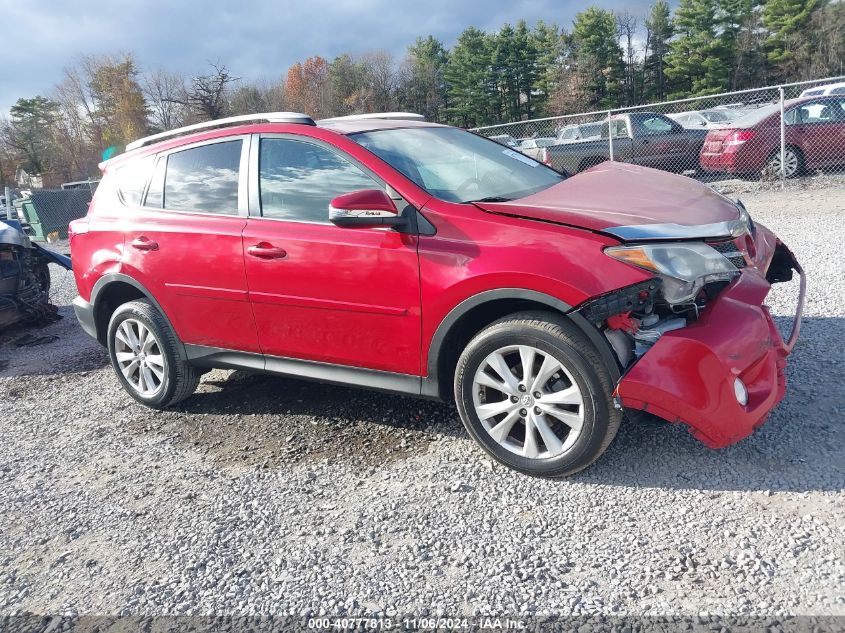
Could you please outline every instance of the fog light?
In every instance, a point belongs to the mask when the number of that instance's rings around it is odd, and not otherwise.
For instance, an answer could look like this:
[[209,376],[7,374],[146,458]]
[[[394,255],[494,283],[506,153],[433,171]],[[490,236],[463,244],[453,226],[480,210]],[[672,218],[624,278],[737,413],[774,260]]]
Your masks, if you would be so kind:
[[735,380],[734,385],[735,396],[738,402],[741,406],[745,406],[748,401],[748,393],[746,388],[744,384],[738,376]]

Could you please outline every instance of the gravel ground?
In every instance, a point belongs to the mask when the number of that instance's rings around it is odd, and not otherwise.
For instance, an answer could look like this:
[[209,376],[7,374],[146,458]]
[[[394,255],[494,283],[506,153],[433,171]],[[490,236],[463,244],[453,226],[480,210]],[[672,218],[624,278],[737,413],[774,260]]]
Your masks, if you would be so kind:
[[[678,426],[626,422],[601,462],[569,481],[530,479],[494,464],[466,437],[453,406],[241,372],[215,371],[205,375],[199,393],[173,410],[154,412],[134,403],[119,387],[103,351],[80,330],[68,305],[74,293],[72,277],[60,271],[54,278],[54,296],[64,320],[29,333],[35,345],[17,347],[12,332],[0,345],[0,614],[137,614],[446,615],[622,614],[845,615],[845,445],[843,441],[845,316],[841,246],[845,241],[845,186],[797,187],[786,193],[771,187],[742,194],[752,215],[778,232],[802,261],[810,278],[802,339],[790,362],[788,396],[756,434],[732,448],[709,451]],[[794,284],[773,294],[773,310],[788,328],[794,308]]]

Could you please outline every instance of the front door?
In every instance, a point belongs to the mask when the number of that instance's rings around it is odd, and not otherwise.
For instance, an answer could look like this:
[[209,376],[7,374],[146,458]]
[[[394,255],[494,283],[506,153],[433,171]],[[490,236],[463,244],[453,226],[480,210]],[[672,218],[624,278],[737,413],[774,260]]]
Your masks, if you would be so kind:
[[416,235],[404,234],[388,228],[340,228],[328,222],[329,204],[334,197],[351,191],[386,187],[383,182],[337,149],[319,141],[286,135],[265,135],[253,149],[250,215],[243,233],[247,278],[261,349],[264,354],[415,375],[420,375],[420,291]]

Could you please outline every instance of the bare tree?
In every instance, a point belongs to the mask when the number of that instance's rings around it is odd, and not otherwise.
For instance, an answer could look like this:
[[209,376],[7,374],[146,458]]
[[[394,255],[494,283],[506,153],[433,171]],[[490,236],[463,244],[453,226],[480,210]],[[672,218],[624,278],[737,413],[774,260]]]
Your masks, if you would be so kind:
[[391,54],[383,50],[365,54],[361,57],[359,62],[364,70],[365,81],[368,85],[372,96],[372,111],[390,111],[393,106],[398,79],[395,62]]
[[232,77],[226,66],[218,63],[210,63],[213,70],[210,74],[196,76],[191,81],[191,86],[188,92],[186,101],[197,116],[204,120],[212,120],[223,117],[228,109],[228,96],[230,85],[240,79]]
[[615,14],[618,35],[624,46],[625,62],[625,99],[628,106],[637,102],[636,78],[637,72],[636,48],[634,43],[639,27],[639,18],[628,10],[623,10]]
[[229,109],[228,99],[232,84],[240,80],[240,78],[232,77],[227,67],[219,63],[210,63],[213,72],[205,75],[199,75],[192,78],[189,86],[183,95],[178,97],[167,97],[170,102],[189,108],[194,118],[200,121],[214,120],[223,117]]
[[188,114],[186,110],[187,92],[183,77],[162,69],[157,69],[143,77],[142,86],[150,111],[151,124],[154,128],[164,131],[176,128],[185,123]]

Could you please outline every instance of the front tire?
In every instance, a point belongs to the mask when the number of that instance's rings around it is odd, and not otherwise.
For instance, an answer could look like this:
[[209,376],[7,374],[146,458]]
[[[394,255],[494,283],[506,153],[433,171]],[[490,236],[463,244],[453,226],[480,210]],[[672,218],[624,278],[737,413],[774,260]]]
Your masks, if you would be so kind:
[[455,376],[455,396],[461,418],[469,434],[496,460],[514,469],[529,475],[554,478],[568,476],[590,465],[606,450],[618,431],[623,414],[612,406],[612,380],[596,349],[576,326],[564,318],[550,313],[526,312],[512,315],[490,325],[472,339],[459,359]]
[[107,335],[108,349],[113,369],[125,390],[137,401],[152,408],[161,409],[187,398],[196,390],[200,379],[200,372],[188,363],[183,354],[178,339],[161,313],[148,300],[136,300],[124,304],[117,308],[110,320]]

